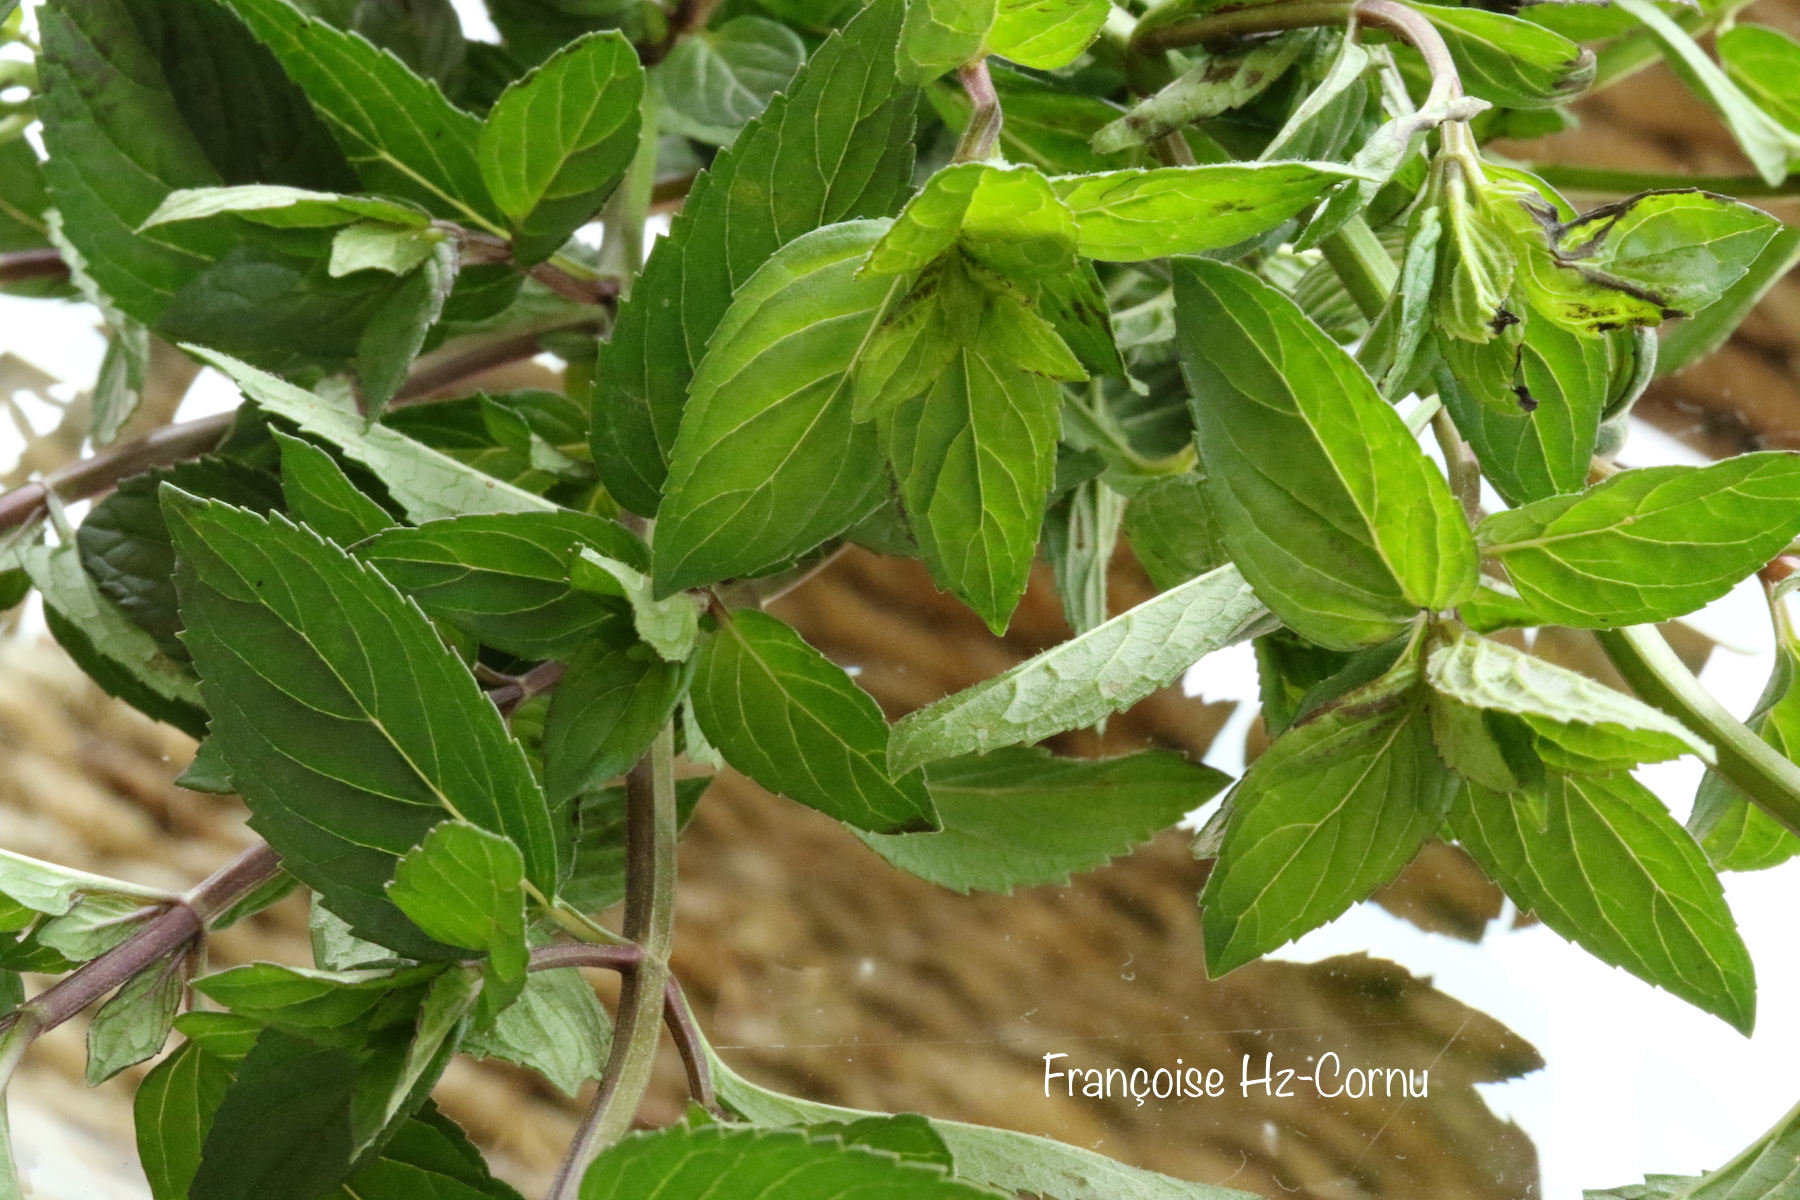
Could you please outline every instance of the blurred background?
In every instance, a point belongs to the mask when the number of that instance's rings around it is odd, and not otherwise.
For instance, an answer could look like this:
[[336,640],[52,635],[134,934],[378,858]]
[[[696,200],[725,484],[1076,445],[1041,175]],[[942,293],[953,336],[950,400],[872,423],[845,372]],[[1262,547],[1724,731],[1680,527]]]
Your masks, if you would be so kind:
[[[1218,982],[1205,979],[1194,900],[1205,874],[1178,830],[1067,886],[962,898],[894,871],[834,823],[725,772],[710,787],[683,841],[676,966],[711,1037],[737,1069],[767,1085],[850,1106],[917,1111],[1043,1133],[1196,1181],[1320,1200],[1561,1200],[1658,1172],[1694,1173],[1720,1165],[1800,1097],[1800,970],[1787,915],[1800,907],[1800,862],[1725,882],[1759,973],[1761,1017],[1753,1039],[1593,959],[1515,911],[1458,850],[1433,842],[1394,884],[1329,927]],[[237,802],[174,787],[194,743],[102,695],[53,644],[30,604],[5,616],[0,641],[0,846],[145,883],[186,888],[251,840]],[[776,608],[898,717],[1069,636],[1045,569],[1004,639],[931,585],[919,564],[853,551]],[[1761,448],[1800,449],[1800,285],[1783,282],[1721,351],[1652,387],[1620,460],[1627,465],[1690,462]],[[130,1096],[143,1067],[93,1091],[82,1087],[84,1021],[71,1022],[35,1045],[12,1089],[12,1118],[28,1194],[48,1200],[147,1196],[131,1145]],[[12,487],[81,453],[103,340],[88,306],[0,297],[0,486]],[[1751,171],[1710,112],[1659,66],[1574,106],[1580,126],[1548,138],[1494,147],[1519,159],[1731,176]],[[1106,727],[1060,738],[1059,753],[1116,753],[1148,744],[1176,749],[1235,773],[1263,746],[1249,647],[1216,655]],[[458,1059],[437,1091],[439,1103],[485,1146],[501,1174],[531,1194],[544,1187],[584,1105],[520,1069]],[[1733,712],[1748,713],[1770,667],[1768,620],[1752,587],[1670,630],[1676,646]],[[1292,1098],[1239,1093],[1241,1063],[1306,1066],[1330,1051],[1344,1064],[1431,1072],[1428,1096],[1322,1099],[1299,1083]],[[1045,1095],[1043,1055],[1064,1054],[1057,1068],[1218,1067],[1227,1085],[1223,1098],[1136,1101]],[[213,941],[214,966],[260,957],[309,964],[304,905],[293,898]],[[233,406],[236,394],[211,372],[159,399],[147,394],[139,423],[188,419]],[[546,355],[470,380],[468,390],[558,386],[560,363]],[[1692,760],[1644,770],[1642,777],[1685,819],[1700,772]],[[1539,636],[1534,651],[1605,678],[1611,670],[1586,636]],[[685,1091],[671,1050],[642,1118],[655,1125],[678,1117]],[[1113,612],[1148,598],[1151,585],[1123,546],[1112,571]],[[1760,0],[1743,15],[1800,34],[1800,0]],[[1800,219],[1794,201],[1759,201],[1788,221]],[[487,34],[485,15],[463,8],[468,35]]]

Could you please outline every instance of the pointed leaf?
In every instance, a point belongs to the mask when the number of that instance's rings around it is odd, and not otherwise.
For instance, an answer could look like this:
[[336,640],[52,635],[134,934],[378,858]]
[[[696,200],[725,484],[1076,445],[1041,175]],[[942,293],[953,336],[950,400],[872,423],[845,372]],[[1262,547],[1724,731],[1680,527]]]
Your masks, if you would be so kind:
[[1716,877],[1698,846],[1651,793],[1627,773],[1574,777],[1550,772],[1541,784],[1510,797],[1468,783],[1458,792],[1449,820],[1459,842],[1522,909],[1533,911],[1550,928],[1611,965],[1619,966],[1715,1015],[1748,1035],[1754,1021],[1755,991],[1752,966]]
[[186,982],[180,959],[184,956],[177,955],[171,960],[157,961],[138,973],[96,1012],[87,1032],[88,1057],[85,1081],[89,1087],[96,1086],[127,1068],[162,1052],[183,995]]
[[[0,894],[33,912],[56,916],[67,914],[79,897],[95,895],[113,896],[134,902],[134,907],[176,902],[177,894],[60,866],[0,848]],[[30,922],[26,919],[17,924],[7,923],[15,930]]]
[[285,227],[336,226],[369,220],[421,229],[429,224],[429,216],[412,205],[376,196],[348,195],[266,184],[180,189],[170,192],[140,227],[140,232],[163,224],[200,219],[231,212],[261,223]]
[[382,507],[356,487],[328,453],[304,439],[292,437],[278,430],[271,430],[281,452],[282,493],[292,517],[345,548],[397,525],[396,521]]
[[1503,107],[1521,109],[1546,107],[1572,101],[1593,82],[1596,70],[1595,55],[1564,36],[1529,20],[1499,12],[1424,4],[1417,9],[1439,30],[1457,64],[1464,88],[1473,95]]
[[682,38],[651,74],[659,104],[658,129],[718,145],[730,145],[747,123],[763,113],[776,93],[784,91],[806,58],[806,44],[788,26],[761,16],[744,15],[728,19],[715,30],[699,29]]
[[559,804],[625,773],[648,748],[656,733],[669,721],[692,676],[691,666],[666,661],[630,634],[623,637],[592,637],[572,658],[550,701],[543,734],[544,784],[551,804]]
[[1169,590],[1094,629],[991,678],[908,715],[895,726],[888,752],[888,769],[899,772],[958,755],[1042,740],[1056,733],[1093,724],[1169,684],[1205,655],[1254,635],[1269,616],[1235,566],[1227,565]]
[[421,844],[403,856],[386,891],[395,904],[434,940],[486,954],[480,998],[481,1019],[490,1020],[508,1006],[523,991],[530,953],[525,940],[524,862],[517,847],[506,838],[461,821],[445,821],[432,829]]
[[576,969],[540,970],[529,975],[518,1001],[501,1012],[489,1027],[475,1029],[461,1042],[460,1051],[474,1057],[502,1059],[538,1072],[565,1094],[573,1098],[585,1081],[601,1077],[613,1038],[610,1019],[592,989]]
[[187,1041],[151,1070],[138,1087],[133,1103],[139,1158],[155,1200],[188,1200],[192,1181],[200,1162],[202,1146],[216,1111],[232,1078],[232,1066],[207,1052],[198,1042]]
[[358,1069],[356,1060],[347,1050],[323,1047],[268,1028],[238,1067],[216,1110],[190,1194],[191,1200],[312,1200],[337,1186],[349,1174],[353,1148],[349,1112]]
[[866,831],[886,833],[936,828],[938,824],[922,771],[913,769],[890,778],[885,760],[888,726],[873,698],[778,619],[753,610],[738,610],[701,649],[691,693],[697,719],[707,738],[731,763],[761,785]]
[[1051,70],[1068,65],[1088,48],[1098,34],[1111,9],[1110,0],[1061,0],[1048,4],[1040,0],[1000,0],[996,17],[988,33],[987,42],[990,52],[1026,67]]
[[665,660],[672,663],[686,662],[692,654],[697,641],[699,611],[695,599],[684,593],[657,598],[649,576],[633,565],[607,556],[584,545],[570,562],[571,580],[576,588],[598,595],[621,597],[629,603],[638,636]]
[[[1136,103],[1128,114],[1104,126],[1092,136],[1092,148],[1103,155],[1151,143],[1201,119],[1217,116],[1250,102],[1276,82],[1311,43],[1304,34],[1292,33],[1242,47],[1204,56],[1196,65],[1149,97]],[[1141,20],[1138,29],[1146,32],[1150,26]]]
[[1076,228],[1072,213],[1059,200],[1050,181],[1032,166],[965,163],[949,166],[934,174],[909,202],[870,255],[866,270],[877,275],[919,272],[953,245],[959,245],[967,257],[1002,276],[1024,282],[1063,276],[1075,271]]

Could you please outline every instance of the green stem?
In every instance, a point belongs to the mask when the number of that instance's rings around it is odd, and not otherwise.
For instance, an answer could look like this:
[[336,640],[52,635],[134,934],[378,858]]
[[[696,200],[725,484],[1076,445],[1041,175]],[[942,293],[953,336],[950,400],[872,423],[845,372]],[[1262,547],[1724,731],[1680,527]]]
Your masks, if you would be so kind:
[[1398,276],[1398,269],[1362,215],[1358,214],[1320,243],[1320,249],[1365,318],[1373,321],[1384,306]]
[[623,981],[611,1053],[594,1103],[561,1165],[546,1200],[577,1200],[586,1170],[600,1152],[626,1135],[648,1087],[660,1040],[674,920],[675,853],[678,823],[673,775],[673,725],[665,724],[649,750],[627,776],[627,883],[625,935],[643,949],[643,958]]
[[1355,4],[1350,0],[1303,0],[1293,3],[1277,3],[1213,12],[1191,20],[1148,28],[1141,22],[1132,42],[1133,51],[1142,53],[1181,48],[1225,37],[1348,23]]
[[1614,665],[1642,699],[1676,718],[1713,745],[1718,759],[1712,769],[1786,828],[1800,835],[1800,769],[1730,714],[1687,670],[1654,627],[1642,625],[1597,632],[1597,637]]
[[1557,163],[1526,164],[1524,168],[1559,189],[1631,196],[1642,191],[1695,188],[1736,197],[1777,197],[1800,196],[1800,176],[1791,176],[1780,184],[1771,185],[1758,176],[1722,175],[1694,175],[1678,173],[1648,172]]
[[1459,501],[1471,526],[1477,525],[1480,520],[1480,495],[1481,473],[1479,465],[1468,445],[1462,438],[1448,411],[1440,405],[1433,412],[1431,422],[1434,434],[1445,460],[1449,482],[1453,493]]

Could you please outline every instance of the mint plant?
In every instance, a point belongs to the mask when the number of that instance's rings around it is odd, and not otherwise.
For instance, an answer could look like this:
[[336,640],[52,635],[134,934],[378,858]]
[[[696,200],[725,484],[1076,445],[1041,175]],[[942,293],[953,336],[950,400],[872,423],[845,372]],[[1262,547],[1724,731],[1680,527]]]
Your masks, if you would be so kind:
[[[1800,255],[1800,236],[1756,208],[1673,177],[1499,161],[1482,144],[1560,130],[1575,97],[1661,60],[1716,109],[1758,171],[1737,192],[1785,195],[1800,146],[1800,42],[1734,18],[1738,3],[1459,7],[1395,0],[1052,0],[489,2],[500,44],[467,41],[444,0],[43,0],[0,0],[0,284],[17,294],[89,300],[109,326],[84,456],[0,497],[5,602],[38,592],[53,635],[103,689],[202,740],[185,786],[242,797],[262,844],[181,895],[0,852],[1,1079],[40,1034],[92,1006],[90,1084],[164,1052],[137,1092],[138,1146],[156,1200],[513,1197],[428,1096],[453,1054],[500,1056],[597,1095],[551,1191],[553,1200],[649,1196],[1187,1198],[1233,1195],[1006,1130],[829,1107],[754,1086],[714,1054],[669,970],[678,833],[717,767],[846,823],[888,863],[950,888],[1007,891],[1095,867],[1226,791],[1195,850],[1214,864],[1198,902],[1212,972],[1228,972],[1339,916],[1442,835],[1560,935],[1748,1032],[1756,985],[1717,873],[1773,866],[1800,851],[1800,650],[1781,599],[1800,522],[1800,457],[1754,452],[1707,467],[1618,468],[1628,412],[1649,381],[1714,349]],[[1049,559],[1075,637],[892,725],[850,676],[763,608],[850,545],[922,559],[936,584],[1004,631],[1039,554]],[[1270,747],[1237,781],[1163,750],[1089,762],[1050,756],[1033,742],[1105,721],[1223,647],[1254,640]],[[1747,725],[1706,695],[1656,630],[1761,572],[1781,645],[1775,677]],[[206,934],[300,888],[311,898],[315,966],[205,967]],[[1590,1195],[1754,1199],[1788,1194],[1799,1115],[1714,1172]],[[1541,625],[1592,631],[1636,694],[1618,692],[1488,635]],[[146,398],[206,364],[244,394],[229,416],[145,429]],[[630,1132],[665,1027],[684,1056],[694,1106],[675,1128]],[[1685,829],[1629,770],[1690,753],[1711,767]],[[566,361],[563,392],[470,393],[464,380],[547,349]],[[1108,613],[1105,569],[1123,538],[1161,592],[1128,612]],[[603,1009],[574,967],[621,974],[617,1013]],[[1555,185],[1622,197],[1578,212]],[[680,211],[646,253],[646,225],[658,207]],[[61,977],[27,1000],[19,971]],[[0,1153],[0,1197],[20,1194]]]

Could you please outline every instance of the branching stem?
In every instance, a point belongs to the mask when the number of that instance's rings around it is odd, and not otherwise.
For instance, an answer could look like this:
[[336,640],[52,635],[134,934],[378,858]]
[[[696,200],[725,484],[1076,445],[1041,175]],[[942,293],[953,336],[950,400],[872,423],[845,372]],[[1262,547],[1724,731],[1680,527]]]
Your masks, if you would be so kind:
[[952,160],[956,163],[984,161],[994,156],[1002,128],[1003,113],[986,60],[982,58],[958,68],[958,78],[972,105],[967,125],[957,145]]

